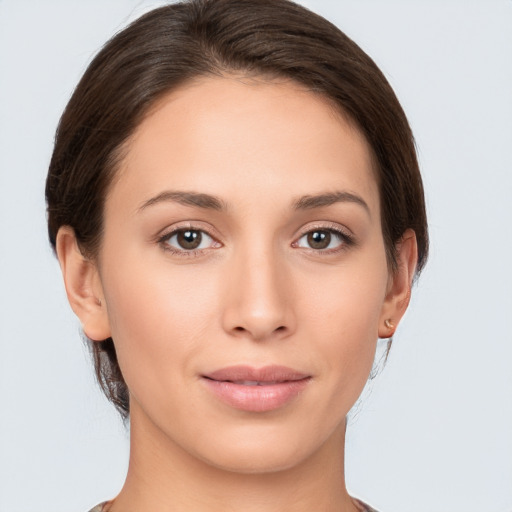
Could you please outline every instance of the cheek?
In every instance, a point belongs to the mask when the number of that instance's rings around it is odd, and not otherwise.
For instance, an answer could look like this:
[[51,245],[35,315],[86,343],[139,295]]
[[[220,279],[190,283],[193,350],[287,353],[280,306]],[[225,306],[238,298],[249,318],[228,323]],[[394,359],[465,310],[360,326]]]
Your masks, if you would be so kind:
[[172,379],[177,374],[173,369],[186,370],[211,329],[211,324],[217,318],[215,284],[212,280],[203,279],[201,273],[187,265],[175,268],[160,255],[156,258],[135,251],[131,254],[126,252],[119,259],[114,256],[104,261],[106,279],[104,283],[104,290],[107,303],[112,334],[120,366],[131,391],[135,391],[141,378],[147,383],[160,378]]
[[385,299],[388,280],[388,272],[383,250],[382,257],[378,259],[371,254],[359,254],[336,269],[327,269],[324,275],[305,275],[302,290],[303,310],[310,312],[308,315],[313,329],[325,331],[341,338],[339,343],[356,344],[365,343],[369,340],[377,339],[380,314]]
[[316,289],[311,281],[309,289],[317,291],[305,296],[303,310],[308,312],[309,321],[303,326],[307,330],[306,337],[315,340],[316,351],[323,354],[322,360],[325,367],[321,373],[329,380],[333,399],[340,401],[350,408],[359,395],[366,382],[374,360],[381,312],[386,294],[388,275],[386,260],[382,250],[382,258],[376,258],[372,266],[368,263],[375,258],[370,254],[368,258],[363,258],[353,265],[348,264],[344,267],[340,267],[339,272],[332,272],[329,279],[324,279],[323,289]]

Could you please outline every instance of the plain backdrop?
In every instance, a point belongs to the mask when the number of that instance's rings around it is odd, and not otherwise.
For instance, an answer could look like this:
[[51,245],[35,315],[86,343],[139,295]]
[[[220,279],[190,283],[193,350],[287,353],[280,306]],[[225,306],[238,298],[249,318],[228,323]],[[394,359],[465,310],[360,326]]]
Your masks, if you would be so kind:
[[[512,512],[512,0],[448,1],[304,0],[304,4],[334,22],[374,58],[394,87],[414,130],[426,189],[431,235],[431,260],[414,291],[411,307],[398,331],[388,364],[367,390],[351,416],[348,433],[347,476],[348,490],[384,512]],[[128,454],[128,435],[114,411],[97,389],[89,357],[79,337],[79,325],[67,304],[58,266],[46,239],[44,183],[57,121],[76,83],[97,50],[115,32],[159,2],[132,0],[0,0],[0,512],[84,512],[97,503],[116,495],[124,479]]]

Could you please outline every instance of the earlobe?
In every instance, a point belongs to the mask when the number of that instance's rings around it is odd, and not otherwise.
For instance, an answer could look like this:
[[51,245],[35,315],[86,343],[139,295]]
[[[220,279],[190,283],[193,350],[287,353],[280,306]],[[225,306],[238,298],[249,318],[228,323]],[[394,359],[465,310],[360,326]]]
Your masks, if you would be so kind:
[[58,231],[56,243],[57,255],[60,265],[70,306],[81,321],[83,330],[87,337],[93,340],[100,341],[106,339],[111,336],[107,310],[100,278],[96,264],[82,254],[79,248],[73,228],[64,225]]
[[412,229],[407,229],[397,246],[397,268],[391,275],[386,297],[381,313],[378,336],[381,338],[389,338],[393,336],[398,324],[405,312],[409,304],[412,284],[416,268],[418,256],[416,235]]

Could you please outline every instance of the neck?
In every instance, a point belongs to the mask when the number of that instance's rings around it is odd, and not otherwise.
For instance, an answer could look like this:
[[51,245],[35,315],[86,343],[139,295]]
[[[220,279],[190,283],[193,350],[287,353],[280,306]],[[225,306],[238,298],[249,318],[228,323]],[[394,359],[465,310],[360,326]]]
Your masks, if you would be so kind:
[[319,450],[301,463],[290,468],[264,473],[239,473],[215,467],[193,456],[174,443],[146,418],[132,410],[131,423],[131,443],[129,469],[125,485],[107,512],[183,512],[212,512],[220,510],[224,512],[302,512],[316,510],[323,512],[354,512],[358,510],[346,490],[344,472],[345,423],[339,427]]

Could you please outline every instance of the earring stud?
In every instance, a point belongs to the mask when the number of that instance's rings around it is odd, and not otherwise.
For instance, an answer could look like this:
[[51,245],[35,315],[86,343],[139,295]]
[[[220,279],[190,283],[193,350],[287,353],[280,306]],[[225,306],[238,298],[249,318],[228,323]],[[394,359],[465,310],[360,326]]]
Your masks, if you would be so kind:
[[386,319],[384,322],[385,325],[387,329],[393,330],[395,327],[395,326],[390,319]]

